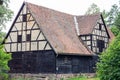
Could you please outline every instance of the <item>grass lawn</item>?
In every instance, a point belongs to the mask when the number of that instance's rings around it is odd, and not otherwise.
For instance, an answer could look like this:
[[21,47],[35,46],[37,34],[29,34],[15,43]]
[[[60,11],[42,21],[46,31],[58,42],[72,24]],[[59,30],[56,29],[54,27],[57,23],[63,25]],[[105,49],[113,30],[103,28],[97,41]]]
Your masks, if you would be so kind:
[[80,77],[73,77],[75,78],[66,79],[69,80],[99,80],[99,78],[92,78]]

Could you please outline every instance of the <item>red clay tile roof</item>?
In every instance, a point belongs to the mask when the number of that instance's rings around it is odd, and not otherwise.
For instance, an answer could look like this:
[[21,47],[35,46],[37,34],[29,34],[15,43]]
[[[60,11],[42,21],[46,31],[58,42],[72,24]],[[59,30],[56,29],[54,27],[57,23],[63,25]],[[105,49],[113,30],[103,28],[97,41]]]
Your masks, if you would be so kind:
[[39,6],[29,3],[27,3],[27,6],[28,8],[32,14],[34,18],[37,22],[40,28],[44,34],[46,38],[49,42],[55,51],[56,53],[61,54],[76,55],[76,54],[79,55],[94,55],[94,53],[86,47],[85,48],[85,44],[84,46],[82,42],[78,36],[76,32],[74,20],[74,16],[67,14],[56,11],[46,8]]
[[92,31],[96,24],[98,19],[100,18],[100,14],[96,14],[92,15],[80,16],[77,16],[77,19],[79,28],[80,32],[79,30],[81,36],[82,35],[93,33],[92,32]]

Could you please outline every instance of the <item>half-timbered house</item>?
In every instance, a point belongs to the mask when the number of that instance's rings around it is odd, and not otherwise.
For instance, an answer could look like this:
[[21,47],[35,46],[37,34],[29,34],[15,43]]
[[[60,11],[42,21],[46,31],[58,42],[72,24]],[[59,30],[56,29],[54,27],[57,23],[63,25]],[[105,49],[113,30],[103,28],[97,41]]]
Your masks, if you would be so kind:
[[10,60],[8,64],[10,68],[10,73],[90,73],[94,72],[95,64],[97,60],[99,54],[107,48],[109,41],[112,37],[111,34],[112,34],[110,30],[108,31],[103,18],[101,14],[88,15],[82,16],[77,16],[64,13],[47,8],[29,3],[25,2],[24,2],[15,19],[8,33],[5,38],[4,42],[5,46],[5,51],[9,53],[9,52],[12,53],[12,60]]

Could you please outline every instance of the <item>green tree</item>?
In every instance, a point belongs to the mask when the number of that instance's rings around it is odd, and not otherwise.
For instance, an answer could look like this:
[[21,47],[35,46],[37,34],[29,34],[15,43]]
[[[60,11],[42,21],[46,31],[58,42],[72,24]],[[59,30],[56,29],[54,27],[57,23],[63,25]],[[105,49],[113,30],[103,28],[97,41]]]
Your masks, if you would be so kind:
[[106,19],[108,16],[108,11],[107,13],[104,9],[102,12],[102,14],[104,19]]
[[3,47],[4,46],[0,45],[0,80],[8,80],[8,74],[7,73],[9,69],[8,65],[8,61],[11,59],[11,55],[4,52]]
[[118,35],[120,30],[115,26],[113,26],[110,28],[114,35],[117,36]]
[[116,17],[114,23],[114,24],[120,31],[120,12],[117,17],[116,15]]
[[9,5],[9,0],[0,0],[0,31],[5,27],[5,23],[10,20],[11,20],[13,13],[9,8],[8,3]]
[[[97,5],[93,3],[92,5],[91,3],[91,5],[88,9],[85,14],[87,15],[92,14],[100,13],[100,9]],[[101,12],[105,20],[105,22],[107,22],[108,12],[107,12],[104,10]]]
[[114,41],[110,44],[106,51],[103,52],[100,56],[100,60],[97,64],[97,73],[100,79],[101,80],[120,80],[120,34],[118,34],[118,35]]
[[119,5],[115,4],[113,5],[112,6],[112,7],[108,13],[107,14],[107,25],[112,26],[113,25],[116,18],[119,14],[120,11],[118,6]]
[[95,4],[94,3],[92,4],[91,5],[86,12],[87,16],[88,14],[92,14],[99,13],[100,12],[100,8]]
[[7,71],[8,73],[9,68],[7,64],[8,64],[8,62],[11,58],[10,54],[5,53],[3,49],[3,45],[1,45],[1,43],[5,35],[4,31],[3,33],[2,31],[4,27],[5,29],[5,23],[10,20],[13,14],[13,13],[9,8],[8,6],[9,0],[0,0],[0,80],[8,80],[8,76]]

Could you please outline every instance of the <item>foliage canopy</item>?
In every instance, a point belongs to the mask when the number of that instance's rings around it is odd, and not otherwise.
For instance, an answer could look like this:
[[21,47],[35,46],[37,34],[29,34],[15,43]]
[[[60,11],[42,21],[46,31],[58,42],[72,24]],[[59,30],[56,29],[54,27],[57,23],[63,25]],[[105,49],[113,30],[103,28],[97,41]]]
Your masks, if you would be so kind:
[[94,3],[92,4],[91,5],[86,12],[87,16],[89,14],[95,14],[100,12],[100,8],[95,4]]
[[115,26],[113,26],[110,28],[114,35],[117,36],[119,33],[119,29]]
[[113,41],[107,49],[107,50],[102,53],[102,55],[100,55],[100,60],[97,64],[97,73],[100,78],[100,80],[120,80],[120,32],[114,41]]
[[4,46],[0,45],[0,80],[4,80],[2,79],[7,80],[8,80],[8,75],[5,73],[7,73],[9,69],[8,64],[8,62],[11,58],[10,54],[8,54],[3,51],[3,47]]
[[10,54],[5,53],[3,49],[3,45],[1,45],[1,43],[5,35],[4,31],[3,33],[2,31],[4,27],[5,29],[5,23],[10,20],[13,14],[13,13],[9,8],[8,6],[9,0],[0,0],[0,80],[8,80],[8,74],[7,73],[9,69],[8,64],[8,62],[11,58]]
[[[3,25],[5,28],[5,23],[10,20],[11,20],[13,13],[9,8],[8,3],[9,5],[9,0],[0,0],[0,32],[3,28]],[[2,2],[2,3],[1,4],[1,2]]]

